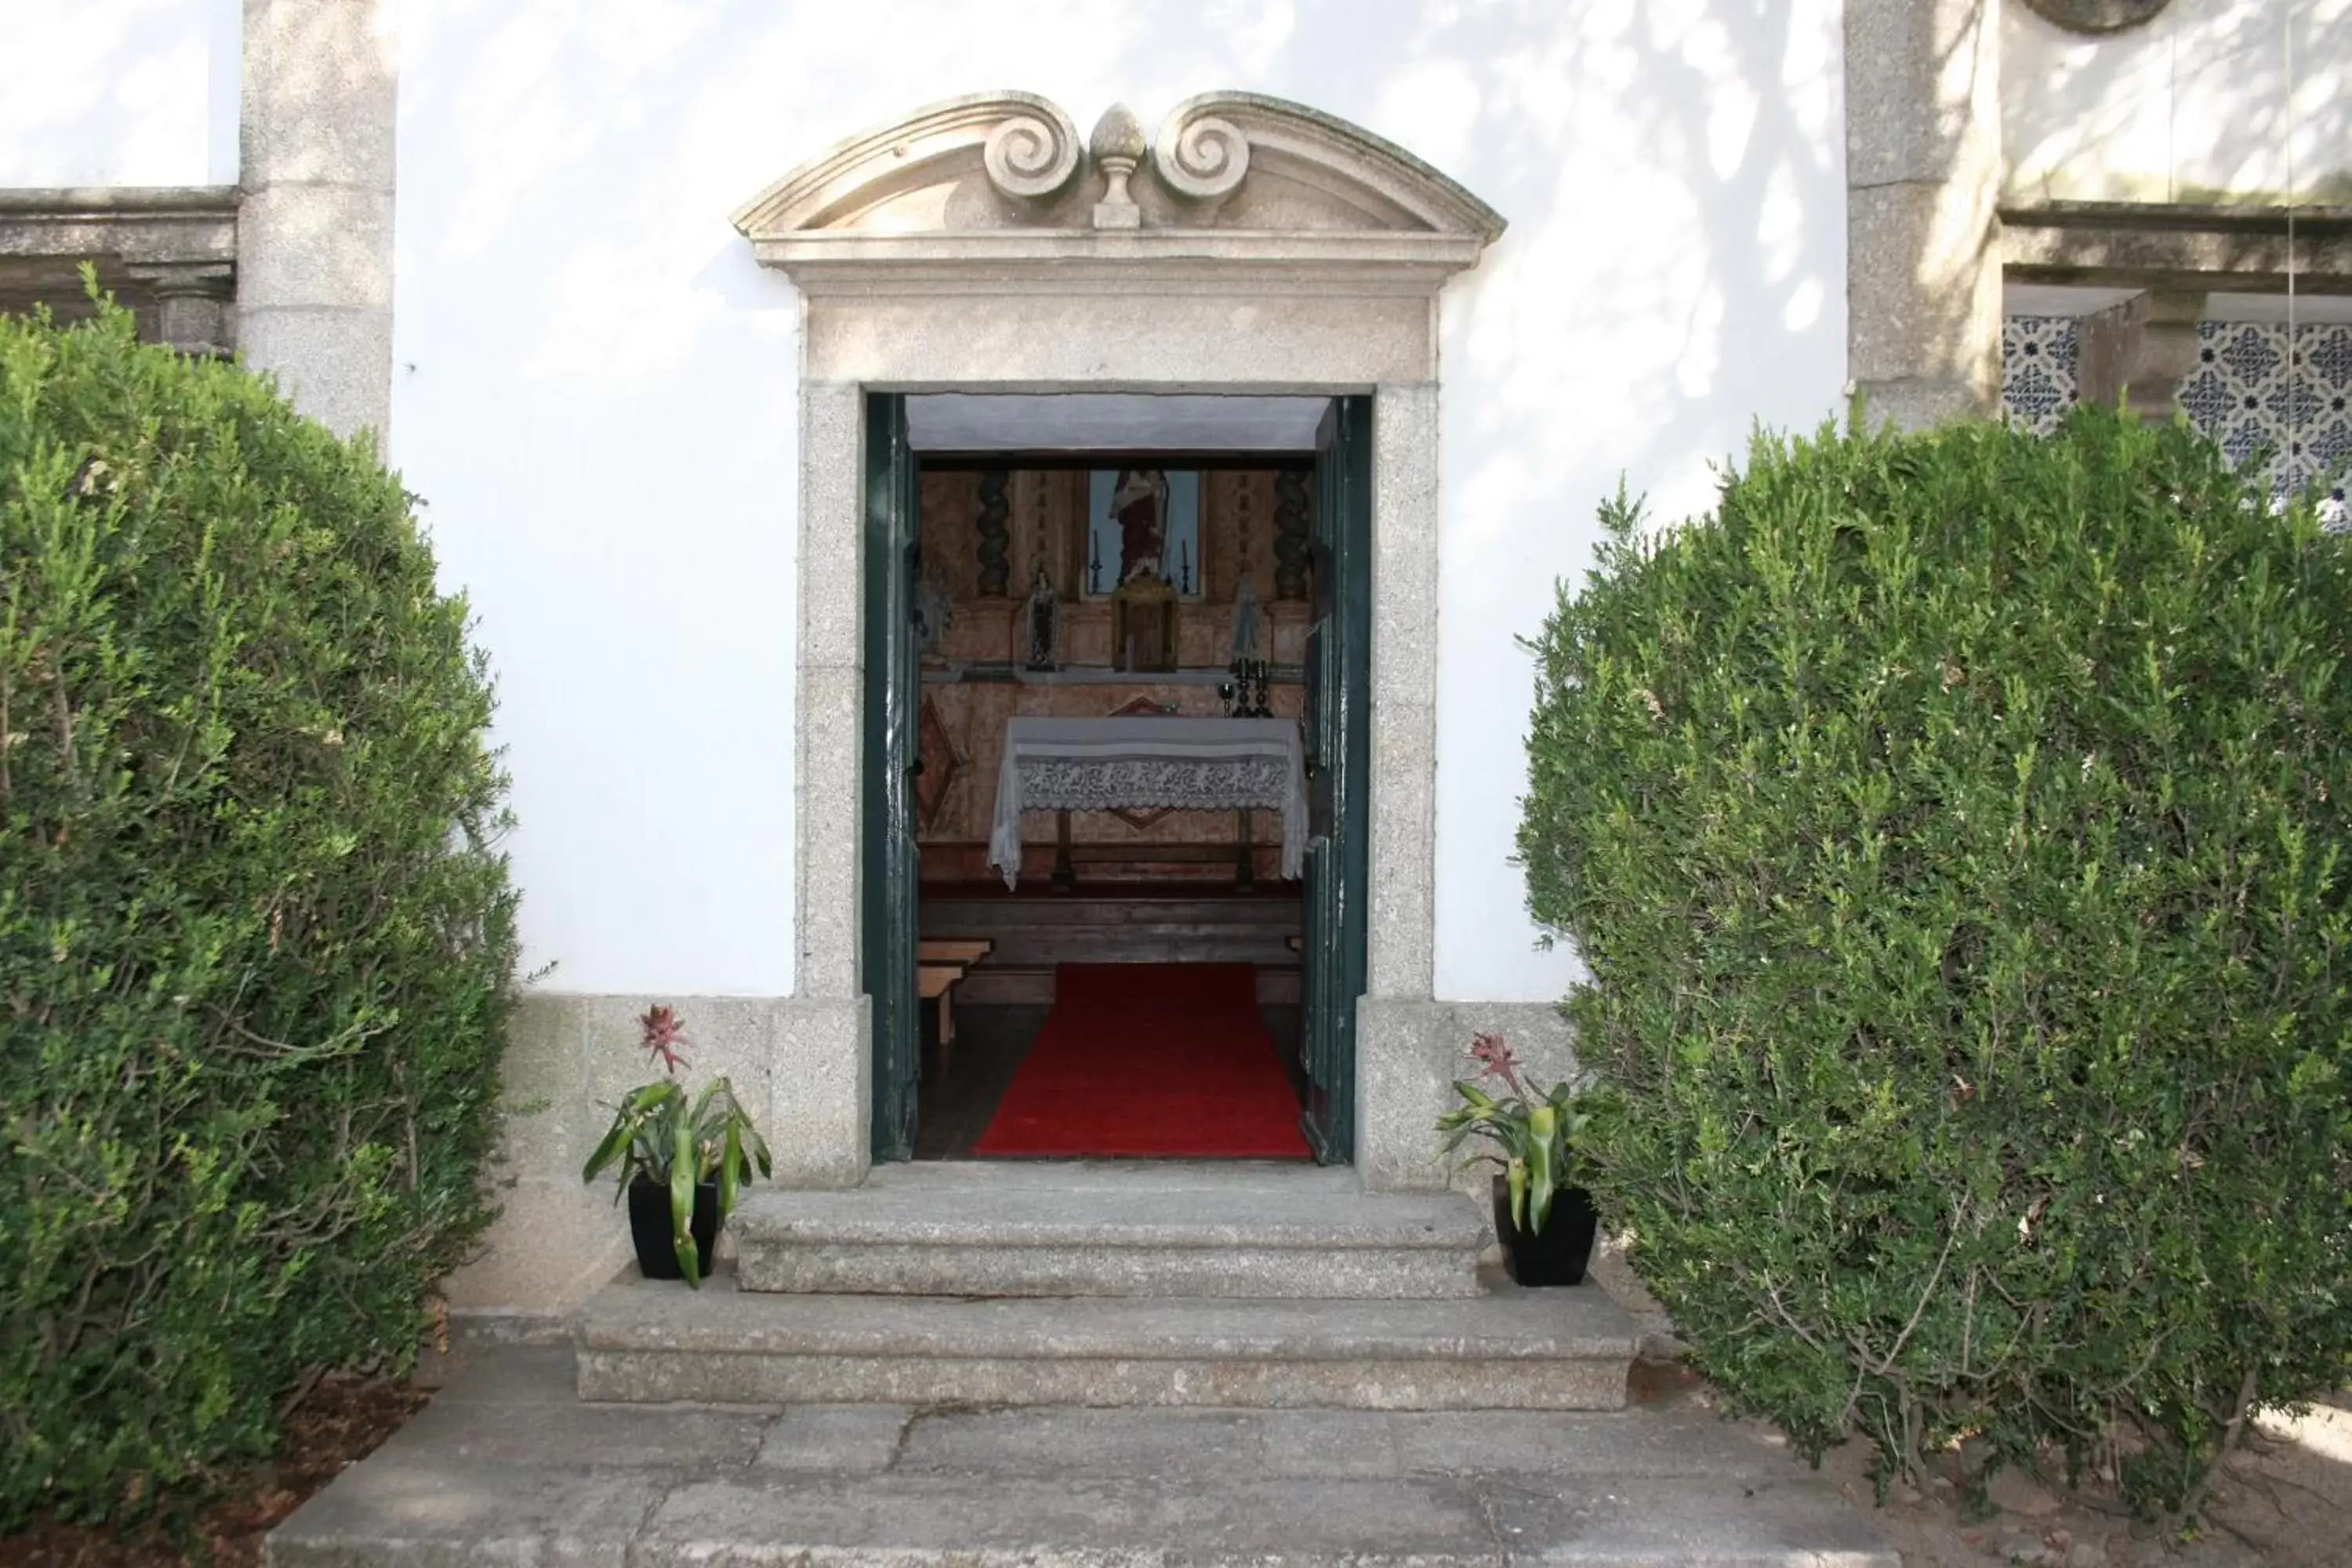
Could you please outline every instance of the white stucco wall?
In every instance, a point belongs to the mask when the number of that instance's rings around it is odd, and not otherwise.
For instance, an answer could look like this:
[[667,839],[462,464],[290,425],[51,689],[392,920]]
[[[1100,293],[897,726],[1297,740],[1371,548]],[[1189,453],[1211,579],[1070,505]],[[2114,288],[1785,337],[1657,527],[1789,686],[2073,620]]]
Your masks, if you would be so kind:
[[2026,199],[2174,201],[2283,198],[2352,203],[2352,0],[2174,0],[2154,21],[2126,33],[2096,38],[2068,33],[2014,3],[2003,9],[2003,134],[2012,195]]
[[5,84],[0,84],[0,187],[222,185],[237,180],[240,0],[0,0],[0,58],[7,61]]
[[795,300],[785,281],[755,267],[726,214],[772,178],[841,137],[932,100],[984,88],[1024,87],[1058,100],[1084,126],[1116,99],[1151,122],[1175,100],[1213,86],[1271,91],[1354,120],[1433,161],[1509,216],[1513,229],[1445,299],[1437,992],[1450,999],[1545,1000],[1570,982],[1571,955],[1537,951],[1510,854],[1532,670],[1516,638],[1538,629],[1556,579],[1585,568],[1599,500],[1624,476],[1669,516],[1706,503],[1713,463],[1739,450],[1753,419],[1809,425],[1836,407],[1844,374],[1843,128],[1836,0],[1799,0],[1770,21],[1727,18],[1703,0],[1523,7],[1432,0],[1226,0],[975,6],[957,1],[407,0],[403,11],[393,457],[427,509],[448,580],[468,588],[499,671],[530,952],[560,991],[772,994],[789,986]]

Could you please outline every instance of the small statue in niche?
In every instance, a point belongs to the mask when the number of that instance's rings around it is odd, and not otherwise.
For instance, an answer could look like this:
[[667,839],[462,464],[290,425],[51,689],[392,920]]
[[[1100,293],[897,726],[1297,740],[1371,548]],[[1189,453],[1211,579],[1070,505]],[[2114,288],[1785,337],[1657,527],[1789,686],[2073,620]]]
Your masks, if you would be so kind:
[[1264,632],[1264,615],[1262,600],[1253,582],[1244,577],[1236,590],[1234,604],[1230,653],[1234,660],[1259,658]]
[[1122,585],[1144,574],[1160,576],[1170,488],[1164,472],[1155,468],[1121,470],[1109,505],[1121,531],[1121,560],[1118,580]]
[[1033,589],[1024,605],[1024,619],[1026,645],[1025,668],[1037,671],[1051,671],[1058,668],[1058,599],[1044,564],[1037,565]]

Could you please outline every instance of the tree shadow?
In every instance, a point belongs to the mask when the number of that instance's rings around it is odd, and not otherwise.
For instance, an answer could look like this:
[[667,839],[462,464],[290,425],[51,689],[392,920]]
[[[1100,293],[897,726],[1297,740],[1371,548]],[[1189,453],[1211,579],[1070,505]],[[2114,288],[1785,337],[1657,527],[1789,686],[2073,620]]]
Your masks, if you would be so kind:
[[2352,7],[2322,0],[2238,0],[2169,6],[2147,26],[2110,38],[2070,36],[2018,5],[2006,10],[2003,22],[2004,137],[2011,170],[2011,200],[2352,203]]

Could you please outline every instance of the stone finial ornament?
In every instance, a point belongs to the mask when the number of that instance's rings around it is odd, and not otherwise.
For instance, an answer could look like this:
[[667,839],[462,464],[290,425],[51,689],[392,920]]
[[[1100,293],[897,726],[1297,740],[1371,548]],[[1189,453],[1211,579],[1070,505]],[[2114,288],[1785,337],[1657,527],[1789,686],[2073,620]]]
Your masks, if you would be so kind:
[[1105,174],[1107,186],[1104,197],[1093,209],[1094,226],[1098,229],[1134,229],[1141,226],[1141,212],[1129,192],[1129,179],[1148,151],[1148,140],[1138,118],[1124,104],[1114,104],[1097,121],[1089,142],[1089,155]]

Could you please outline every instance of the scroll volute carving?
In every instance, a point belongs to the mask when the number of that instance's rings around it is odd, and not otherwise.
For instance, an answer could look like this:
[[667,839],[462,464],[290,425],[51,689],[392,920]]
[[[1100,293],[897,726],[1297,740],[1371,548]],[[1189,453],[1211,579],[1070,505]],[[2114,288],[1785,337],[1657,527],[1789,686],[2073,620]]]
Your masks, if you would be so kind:
[[983,165],[992,183],[1004,195],[1022,200],[1042,200],[1060,192],[1076,172],[1082,151],[1074,124],[1059,108],[1038,100],[1034,108],[1015,110],[990,130],[983,143]]
[[733,215],[737,227],[758,245],[829,229],[856,230],[897,202],[911,201],[923,209],[961,210],[923,194],[982,183],[1023,222],[1036,222],[1074,182],[1085,159],[1086,148],[1068,115],[1052,101],[1028,92],[974,94],[928,107],[895,123],[850,139],[767,187]]
[[1250,146],[1247,135],[1232,121],[1191,100],[1161,122],[1152,148],[1153,166],[1162,184],[1180,196],[1211,212],[1242,184],[1249,170]]
[[[1131,111],[1113,105],[1087,142],[1061,107],[1034,93],[983,93],[933,105],[842,143],[769,186],[734,215],[763,262],[790,268],[844,259],[939,263],[939,236],[989,232],[987,249],[968,258],[1000,266],[1006,256],[1062,263],[1068,233],[1230,226],[1256,237],[1246,242],[1281,251],[1288,233],[1382,232],[1432,237],[1431,254],[1447,268],[1468,267],[1504,227],[1502,217],[1438,171],[1369,132],[1307,107],[1262,94],[1224,90],[1197,95],[1173,108],[1150,137]],[[1005,232],[1029,229],[1055,237],[1048,247],[1024,249]],[[1251,181],[1266,186],[1267,200],[1251,205]]]

